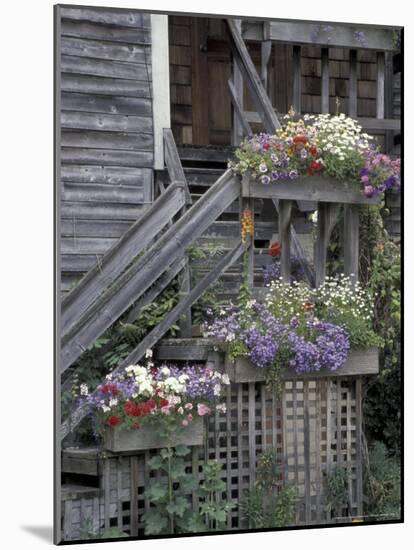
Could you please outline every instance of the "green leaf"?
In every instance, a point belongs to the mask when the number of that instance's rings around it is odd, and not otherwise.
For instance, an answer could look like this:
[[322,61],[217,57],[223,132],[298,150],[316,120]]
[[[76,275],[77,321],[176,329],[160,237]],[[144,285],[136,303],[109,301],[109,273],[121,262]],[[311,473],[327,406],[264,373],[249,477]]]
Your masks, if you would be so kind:
[[168,525],[168,519],[166,514],[162,514],[156,510],[152,509],[144,513],[142,517],[145,525],[145,535],[156,535],[161,533]]
[[180,444],[175,447],[175,454],[178,456],[187,456],[191,451],[191,449],[187,446],[183,444]]
[[182,517],[184,513],[188,508],[189,510],[190,505],[186,498],[182,496],[177,496],[174,500],[173,502],[169,503],[166,507],[167,510],[170,514],[175,515],[179,517]]
[[168,493],[167,487],[166,483],[156,480],[157,481],[152,481],[149,485],[146,490],[146,495],[149,500],[156,503],[165,499]]
[[186,467],[184,460],[180,458],[175,458],[171,465],[170,474],[171,478],[175,481],[177,481],[186,477],[187,475],[185,471],[185,467]]
[[162,468],[164,464],[164,463],[161,457],[159,456],[153,456],[147,463],[148,467],[152,470],[156,470]]

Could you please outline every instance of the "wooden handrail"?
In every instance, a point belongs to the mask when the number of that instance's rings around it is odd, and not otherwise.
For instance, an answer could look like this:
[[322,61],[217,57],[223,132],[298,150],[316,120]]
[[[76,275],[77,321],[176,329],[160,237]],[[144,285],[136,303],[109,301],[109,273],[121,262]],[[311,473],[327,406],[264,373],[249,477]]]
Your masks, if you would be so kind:
[[124,311],[142,295],[171,264],[175,260],[183,255],[186,247],[200,237],[209,226],[240,195],[240,182],[228,169],[208,191],[143,254],[124,271],[95,301],[62,337],[61,370],[66,370],[96,338],[100,336]]
[[[145,353],[147,349],[152,347],[169,329],[174,322],[189,308],[196,302],[207,289],[223,273],[240,258],[246,248],[240,240],[233,249],[223,256],[213,269],[184,297],[180,301],[152,331],[144,337],[136,347],[112,372],[114,374],[122,372],[128,365],[133,364],[140,360]],[[86,405],[79,405],[71,415],[62,423],[61,434],[63,440],[82,420],[90,411]]]
[[186,195],[186,205],[192,205],[192,199],[187,181],[181,162],[174,137],[171,129],[166,127],[163,131],[165,154],[165,161],[167,169],[171,182],[178,181],[182,183],[184,187]]
[[114,281],[125,269],[152,241],[174,215],[180,211],[185,204],[185,190],[183,182],[173,182],[163,194],[148,208],[104,255],[100,260],[81,280],[69,293],[62,302],[61,321],[61,328],[63,336],[70,328],[94,302]]

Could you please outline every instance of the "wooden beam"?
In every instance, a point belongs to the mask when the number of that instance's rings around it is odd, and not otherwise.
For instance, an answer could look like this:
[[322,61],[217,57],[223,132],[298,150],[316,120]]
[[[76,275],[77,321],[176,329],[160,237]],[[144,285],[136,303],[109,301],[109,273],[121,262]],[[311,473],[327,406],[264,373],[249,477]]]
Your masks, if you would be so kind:
[[[140,360],[145,353],[147,349],[152,348],[177,320],[183,312],[199,299],[212,283],[235,262],[240,258],[244,251],[244,245],[239,241],[236,246],[220,259],[212,271],[211,271],[192,289],[190,293],[183,298],[167,315],[137,346],[112,372],[115,374],[123,371],[128,365],[133,364]],[[79,405],[69,418],[63,422],[61,432],[61,438],[64,439],[81,421],[90,411],[89,407],[83,405]]]
[[185,204],[184,188],[182,183],[173,183],[137,220],[121,237],[116,243],[103,257],[81,280],[65,298],[62,303],[61,318],[61,329],[64,335],[69,328],[86,310],[97,298],[122,272],[131,262],[146,247],[163,228],[166,224]]
[[264,120],[263,121],[267,132],[274,133],[275,129],[279,128],[280,124],[269,98],[265,90],[252,60],[242,37],[238,29],[233,20],[227,18],[227,24],[229,31],[230,45],[234,58],[240,69],[251,94],[257,110],[259,113],[263,113]]
[[81,318],[71,326],[69,331],[62,337],[62,355],[61,366],[63,371],[75,361],[87,347],[118,319],[125,310],[144,293],[175,259],[181,256],[188,245],[199,237],[216,218],[240,195],[240,182],[228,169],[203,196],[135,262],[117,278],[115,282],[89,307]]
[[[244,110],[244,97],[243,76],[237,63],[232,59],[232,88],[229,84],[229,90],[233,108],[232,119],[233,126],[232,131],[232,145],[237,146],[240,144],[244,136],[249,134],[243,126],[240,115]],[[240,33],[241,32],[242,24],[242,20],[235,20],[235,24]]]
[[248,29],[248,24],[245,24],[246,27],[245,36],[252,40],[260,40],[260,31],[262,34],[262,39],[285,43],[307,44],[313,46],[338,47],[338,48],[369,49],[381,51],[391,50],[395,50],[395,46],[393,38],[393,29],[387,27],[387,29],[364,25],[326,24],[325,27],[330,26],[331,30],[325,31],[320,24],[308,23],[296,23],[285,21],[266,21],[262,32],[260,29]]

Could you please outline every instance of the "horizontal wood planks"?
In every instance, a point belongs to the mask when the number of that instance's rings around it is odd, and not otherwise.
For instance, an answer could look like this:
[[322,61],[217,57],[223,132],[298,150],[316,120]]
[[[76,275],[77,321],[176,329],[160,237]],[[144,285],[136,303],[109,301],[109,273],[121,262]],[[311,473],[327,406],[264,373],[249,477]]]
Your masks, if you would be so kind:
[[62,280],[72,280],[71,273],[78,274],[90,268],[118,239],[142,213],[144,205],[153,200],[153,170],[154,154],[152,95],[151,37],[151,16],[134,10],[61,7],[60,11],[61,19],[60,56],[61,88],[61,111],[58,115],[61,127],[61,183],[62,187],[61,226]]

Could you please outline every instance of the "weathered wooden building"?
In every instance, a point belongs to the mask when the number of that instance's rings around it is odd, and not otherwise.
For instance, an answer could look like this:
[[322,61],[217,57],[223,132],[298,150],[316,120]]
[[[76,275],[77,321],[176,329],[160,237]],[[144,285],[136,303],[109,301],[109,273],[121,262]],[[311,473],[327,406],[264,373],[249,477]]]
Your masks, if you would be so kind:
[[[61,367],[65,382],[82,352],[127,310],[131,320],[181,272],[184,296],[172,313],[142,341],[126,360],[139,360],[147,348],[157,345],[158,359],[220,361],[198,340],[159,341],[171,323],[184,315],[181,337],[191,337],[187,312],[210,284],[221,277],[225,297],[238,293],[241,254],[239,212],[240,183],[225,169],[233,149],[248,131],[270,131],[291,106],[301,113],[344,112],[358,119],[366,130],[377,135],[385,152],[398,154],[400,139],[400,56],[394,30],[369,27],[253,20],[227,21],[222,18],[156,15],[130,10],[64,6],[56,8],[57,110],[58,175],[60,199],[60,262],[62,301],[61,330]],[[327,380],[288,380],[284,397],[279,403],[259,382],[236,384],[229,392],[227,421],[210,421],[206,449],[193,451],[192,467],[197,469],[205,456],[215,457],[226,466],[227,497],[237,503],[245,488],[254,485],[257,454],[270,445],[283,455],[287,479],[294,481],[299,489],[298,521],[308,524],[332,521],[323,506],[323,473],[331,463],[345,463],[351,477],[349,501],[342,513],[350,517],[362,514],[361,376],[348,376]],[[62,530],[64,540],[76,540],[86,516],[98,530],[117,525],[132,535],[143,534],[139,514],[148,507],[142,496],[146,463],[151,453],[134,456],[103,456],[98,449],[68,449],[63,454]],[[260,285],[263,254],[280,229],[274,202],[258,197],[254,200],[256,269],[253,283]],[[193,244],[220,241],[226,254],[202,271],[202,286],[189,287],[187,248]],[[317,207],[304,200],[293,203],[292,220],[297,241],[309,257],[313,251],[307,212]],[[398,238],[400,227],[398,196],[389,195],[389,230]],[[81,421],[86,411],[79,409],[63,423],[62,438]],[[229,530],[244,527],[236,510],[229,515]]]

